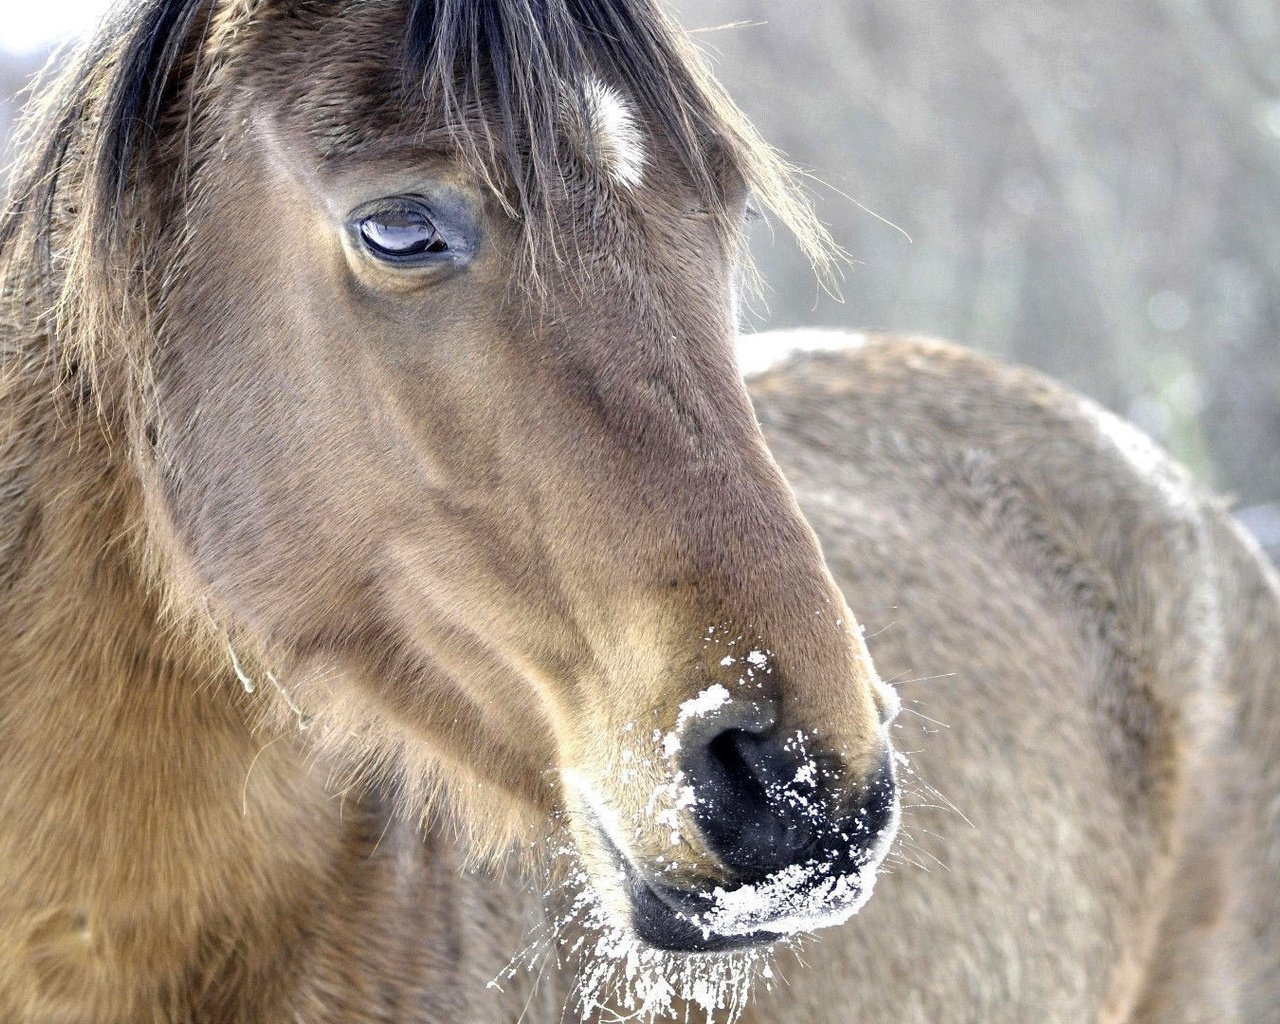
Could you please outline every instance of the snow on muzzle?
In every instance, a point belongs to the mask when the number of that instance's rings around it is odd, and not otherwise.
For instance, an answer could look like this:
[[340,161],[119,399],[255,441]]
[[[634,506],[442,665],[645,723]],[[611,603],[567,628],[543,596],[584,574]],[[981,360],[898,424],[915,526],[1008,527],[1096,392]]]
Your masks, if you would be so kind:
[[854,784],[843,761],[799,730],[780,727],[772,703],[731,699],[723,687],[712,687],[699,698],[701,705],[683,719],[678,744],[667,747],[676,760],[685,811],[706,848],[724,870],[721,877],[700,885],[685,879],[674,885],[670,875],[636,865],[601,828],[596,831],[622,876],[634,933],[654,947],[679,951],[716,951],[772,942],[786,936],[841,923],[859,910],[870,897],[877,870],[897,833],[899,804],[892,753],[887,743],[869,777]]

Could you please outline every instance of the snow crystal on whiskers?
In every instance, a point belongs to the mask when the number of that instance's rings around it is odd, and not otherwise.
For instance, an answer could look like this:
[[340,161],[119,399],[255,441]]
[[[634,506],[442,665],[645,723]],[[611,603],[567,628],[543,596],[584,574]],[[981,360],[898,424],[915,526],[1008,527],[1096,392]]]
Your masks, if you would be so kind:
[[548,922],[548,932],[534,937],[526,951],[514,958],[500,977],[510,979],[522,972],[538,973],[550,954],[573,968],[576,978],[563,1019],[596,1022],[648,1024],[677,1020],[691,1024],[734,1024],[741,1017],[757,978],[769,989],[774,988],[776,947],[719,953],[673,954],[646,946],[613,921],[572,845],[555,851],[569,866],[563,885],[545,893],[548,905],[564,908]]

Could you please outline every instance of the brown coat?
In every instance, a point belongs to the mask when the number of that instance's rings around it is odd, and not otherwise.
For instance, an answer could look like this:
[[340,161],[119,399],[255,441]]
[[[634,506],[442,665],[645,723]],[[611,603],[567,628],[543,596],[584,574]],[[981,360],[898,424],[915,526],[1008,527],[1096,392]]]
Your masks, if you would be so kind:
[[[167,1024],[558,1021],[656,1017],[784,1022],[1276,1022],[1277,608],[1275,577],[1224,516],[1143,440],[1094,408],[1026,375],[929,343],[879,341],[854,354],[815,356],[758,379],[754,408],[732,357],[749,192],[823,259],[825,238],[782,162],[757,139],[653,0],[137,0],[93,39],[35,104],[0,224],[0,1021],[21,1024]],[[886,877],[861,915],[795,952],[694,953],[796,933],[861,905],[883,860]],[[749,913],[691,920],[686,911],[748,898]]]
[[[779,955],[771,988],[761,984],[743,1020],[802,1024],[1068,1021],[1262,1023],[1280,1020],[1277,847],[1280,830],[1280,602],[1274,573],[1225,515],[1141,437],[1094,406],[1026,373],[935,343],[878,338],[851,352],[803,357],[754,381],[760,420],[852,605],[863,612],[874,657],[907,702],[896,733],[910,761],[904,845],[869,906],[849,923]],[[22,622],[11,583],[3,633],[0,853],[0,1019],[24,1022],[446,1022],[557,1021],[576,981],[543,962],[537,975],[503,969],[537,935],[538,884],[462,870],[465,853],[436,829],[421,841],[371,796],[313,802],[326,770],[302,761],[292,739],[254,739],[234,680],[168,679],[159,652],[150,664],[129,655],[130,588],[104,564],[92,578],[72,581],[64,555],[22,574],[34,587],[96,587],[103,640],[85,648],[86,679],[115,680],[104,690],[39,676],[38,654],[66,654],[57,627]],[[9,477],[6,552],[15,552],[18,529],[52,531],[55,513],[30,479],[19,495]],[[102,899],[91,913],[79,896],[93,891]]]

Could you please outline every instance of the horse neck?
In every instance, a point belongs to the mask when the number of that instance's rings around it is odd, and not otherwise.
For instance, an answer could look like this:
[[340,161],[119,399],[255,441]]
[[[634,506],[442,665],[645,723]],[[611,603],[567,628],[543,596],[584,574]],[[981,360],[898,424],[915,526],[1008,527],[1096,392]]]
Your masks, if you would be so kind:
[[[140,495],[121,456],[90,417],[70,418],[52,383],[0,339],[0,521],[0,826],[0,1017],[9,998],[43,1010],[38,1019],[88,1009],[77,1000],[93,1000],[88,1020],[126,1019],[207,953],[216,920],[251,944],[285,940],[298,905],[308,905],[333,854],[337,810],[288,742],[253,735],[233,672],[162,626],[159,596],[144,582],[138,551]],[[124,965],[122,989],[100,984]]]
[[[78,421],[55,399],[54,381],[17,367],[0,317],[0,781],[0,1020],[92,1019],[102,1024],[217,1017],[210,999],[226,1000],[221,1019],[246,1019],[245,1006],[282,1020],[288,1005],[350,1007],[354,1019],[390,973],[419,1004],[440,1010],[427,1019],[457,1019],[463,991],[489,999],[487,982],[503,970],[539,903],[522,885],[461,874],[464,849],[434,829],[424,845],[413,823],[389,821],[390,810],[368,794],[330,795],[289,736],[255,735],[249,724],[250,705],[269,693],[245,694],[225,649],[205,650],[164,624],[159,593],[145,581],[140,550],[142,496],[127,461],[90,417]],[[533,997],[518,983],[503,988],[514,1018]]]

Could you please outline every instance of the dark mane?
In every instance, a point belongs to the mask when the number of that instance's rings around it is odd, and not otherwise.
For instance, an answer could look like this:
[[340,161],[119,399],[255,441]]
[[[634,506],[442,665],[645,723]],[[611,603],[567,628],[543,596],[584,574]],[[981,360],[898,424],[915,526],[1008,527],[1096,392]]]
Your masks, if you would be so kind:
[[[456,140],[535,241],[548,233],[551,194],[566,172],[560,139],[567,109],[586,117],[583,83],[594,72],[627,90],[647,121],[664,133],[712,212],[724,213],[715,182],[725,165],[752,189],[760,205],[773,211],[820,263],[826,258],[828,241],[785,163],[760,139],[706,71],[693,47],[653,0],[407,0],[399,79],[405,103],[428,97],[444,114]],[[193,117],[165,117],[183,100],[192,107],[212,70],[233,57],[209,51],[218,20],[337,16],[352,5],[344,0],[242,0],[141,0],[135,5],[122,4],[57,77],[41,106],[24,118],[5,208],[0,216],[0,265],[11,289],[16,275],[37,274],[62,327],[68,308],[98,303],[93,292],[146,269],[146,243],[135,238],[141,195],[175,187],[171,181],[148,183],[148,157],[161,146],[187,152]]]
[[94,217],[94,227],[101,236],[115,236],[124,219],[128,191],[135,178],[134,170],[151,142],[181,58],[193,41],[201,10],[209,10],[208,0],[145,0],[129,11],[122,4],[70,62],[47,93],[42,87],[61,56],[57,54],[31,92],[48,96],[43,109],[25,114],[18,131],[24,144],[17,149],[30,155],[14,169],[0,229],[0,251],[8,252],[13,236],[31,225],[27,221],[35,215],[44,229],[56,198],[65,188],[61,173],[71,149],[84,165],[80,191]]

